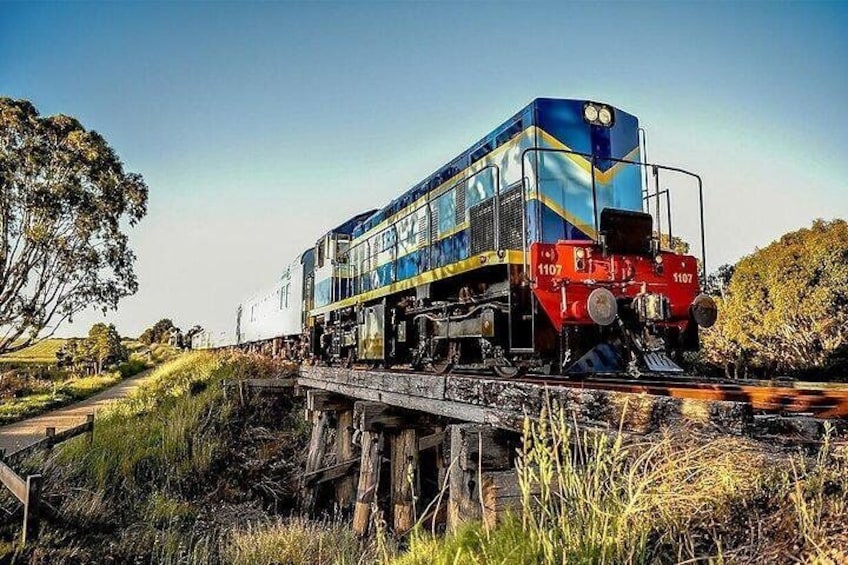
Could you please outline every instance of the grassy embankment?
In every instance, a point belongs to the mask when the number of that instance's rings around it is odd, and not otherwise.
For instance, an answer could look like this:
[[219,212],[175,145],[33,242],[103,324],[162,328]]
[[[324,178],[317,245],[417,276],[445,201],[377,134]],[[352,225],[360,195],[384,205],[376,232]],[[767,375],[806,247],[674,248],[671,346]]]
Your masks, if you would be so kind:
[[[220,562],[230,530],[263,524],[293,508],[304,443],[308,433],[302,422],[300,400],[279,397],[253,400],[246,406],[225,399],[220,380],[279,374],[287,368],[251,355],[217,357],[210,353],[190,353],[159,367],[131,398],[117,402],[99,418],[91,447],[81,440],[72,440],[56,450],[47,461],[29,461],[33,468],[41,468],[46,480],[43,495],[61,519],[45,527],[38,545],[17,556],[19,562],[61,563],[66,562]],[[10,543],[18,528],[11,524],[4,535]]]
[[116,367],[101,374],[81,376],[56,367],[56,353],[66,340],[57,338],[47,340],[16,352],[0,356],[0,425],[23,419],[87,398],[128,378],[174,357],[178,353],[171,346],[158,344],[148,347],[134,341],[125,341],[124,345],[130,350],[130,359]]
[[463,564],[612,563],[773,563],[777,562],[844,563],[848,557],[848,464],[845,445],[828,442],[813,456],[783,452],[739,437],[699,438],[685,432],[627,443],[603,436],[573,438],[562,413],[542,419],[543,425],[526,429],[519,470],[524,498],[521,510],[490,530],[476,522],[442,538],[421,529],[399,543],[389,537],[378,518],[375,536],[361,545],[342,523],[315,522],[289,516],[306,437],[298,400],[283,398],[256,400],[247,408],[224,399],[219,379],[270,375],[281,368],[247,355],[219,358],[205,352],[184,357],[160,368],[147,386],[100,421],[92,448],[77,439],[56,452],[45,466],[47,500],[60,511],[61,522],[46,527],[38,547],[18,556],[29,562],[113,562],[280,564]]

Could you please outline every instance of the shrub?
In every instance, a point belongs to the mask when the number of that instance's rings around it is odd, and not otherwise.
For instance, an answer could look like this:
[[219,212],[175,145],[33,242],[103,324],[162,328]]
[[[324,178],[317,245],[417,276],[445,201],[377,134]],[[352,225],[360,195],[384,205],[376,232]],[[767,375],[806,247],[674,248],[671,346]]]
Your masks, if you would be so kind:
[[126,379],[136,375],[146,370],[149,366],[144,360],[137,357],[131,357],[129,360],[121,364],[118,368],[122,378]]

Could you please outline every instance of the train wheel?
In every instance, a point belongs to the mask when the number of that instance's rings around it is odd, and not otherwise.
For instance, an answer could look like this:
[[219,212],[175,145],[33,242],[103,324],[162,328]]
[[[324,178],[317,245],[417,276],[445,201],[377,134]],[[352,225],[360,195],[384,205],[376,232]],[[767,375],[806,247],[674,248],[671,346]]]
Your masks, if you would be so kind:
[[491,367],[493,372],[498,378],[505,379],[514,379],[526,374],[526,368],[512,365],[496,365]]
[[437,374],[443,375],[451,372],[454,364],[448,359],[443,359],[445,360],[434,361],[430,363],[431,370]]
[[451,372],[455,364],[459,360],[460,352],[460,348],[459,343],[452,342],[448,344],[447,352],[445,356],[430,362],[429,365],[432,371],[438,374],[447,374]]

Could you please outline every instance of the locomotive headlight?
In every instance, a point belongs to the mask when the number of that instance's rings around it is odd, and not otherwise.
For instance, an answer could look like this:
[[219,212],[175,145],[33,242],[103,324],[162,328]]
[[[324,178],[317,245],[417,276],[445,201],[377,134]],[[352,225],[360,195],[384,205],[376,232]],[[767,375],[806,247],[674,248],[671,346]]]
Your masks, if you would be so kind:
[[661,265],[662,265],[663,261],[663,256],[658,254],[657,256],[656,254],[655,260],[656,264]]
[[690,313],[692,317],[698,325],[704,328],[709,328],[715,324],[717,317],[717,306],[714,300],[709,296],[705,294],[699,294],[693,301],[690,307]]
[[584,118],[589,122],[594,122],[598,120],[599,114],[597,107],[591,104],[587,104],[584,108]]
[[590,293],[587,302],[587,307],[590,318],[597,324],[603,326],[607,326],[613,323],[617,315],[617,302],[615,297],[612,292],[605,288],[597,288]]
[[582,248],[576,248],[575,253],[575,257],[579,259],[581,259],[585,257],[585,250]]
[[611,125],[613,119],[611,109],[604,107],[599,110],[597,114],[598,118],[602,125],[607,126]]

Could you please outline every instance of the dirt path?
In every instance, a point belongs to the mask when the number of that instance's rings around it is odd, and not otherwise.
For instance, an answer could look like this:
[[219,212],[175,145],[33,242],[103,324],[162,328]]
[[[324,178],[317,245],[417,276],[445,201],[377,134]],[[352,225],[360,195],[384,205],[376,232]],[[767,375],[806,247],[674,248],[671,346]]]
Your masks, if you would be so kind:
[[44,437],[46,427],[55,427],[57,432],[67,429],[81,423],[85,422],[87,415],[93,413],[113,400],[126,397],[148,378],[152,371],[148,370],[125,380],[85,400],[30,418],[4,426],[0,426],[0,449],[5,448],[7,453],[11,453]]

